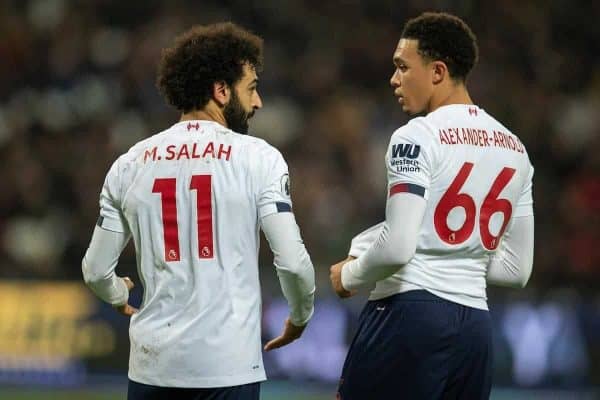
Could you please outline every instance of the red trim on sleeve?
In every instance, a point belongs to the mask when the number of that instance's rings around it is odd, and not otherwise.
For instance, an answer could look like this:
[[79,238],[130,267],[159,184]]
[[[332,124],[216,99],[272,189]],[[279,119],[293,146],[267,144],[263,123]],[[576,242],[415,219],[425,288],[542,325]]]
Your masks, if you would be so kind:
[[421,186],[415,184],[405,183],[400,183],[393,185],[390,189],[389,193],[389,197],[395,194],[400,193],[411,193],[419,196],[424,198],[425,192],[425,188]]

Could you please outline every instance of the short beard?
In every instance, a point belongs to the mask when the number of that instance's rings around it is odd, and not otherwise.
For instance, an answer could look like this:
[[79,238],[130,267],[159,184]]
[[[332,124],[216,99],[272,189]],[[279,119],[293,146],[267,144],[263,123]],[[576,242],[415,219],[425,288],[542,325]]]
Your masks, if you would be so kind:
[[231,97],[229,103],[225,105],[223,113],[224,113],[224,117],[227,124],[228,128],[238,133],[244,134],[248,134],[248,121],[254,113],[253,112],[249,113],[245,111],[234,89],[231,92]]

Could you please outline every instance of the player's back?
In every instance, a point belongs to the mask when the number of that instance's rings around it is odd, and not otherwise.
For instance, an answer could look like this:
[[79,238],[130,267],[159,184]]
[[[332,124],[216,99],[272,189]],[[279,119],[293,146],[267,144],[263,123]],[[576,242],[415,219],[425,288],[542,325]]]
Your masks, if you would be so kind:
[[[486,309],[486,270],[490,255],[497,249],[503,234],[514,217],[523,214],[531,205],[530,185],[533,171],[523,144],[505,127],[477,106],[451,105],[440,108],[424,117],[414,119],[394,134],[389,162],[392,168],[397,168],[400,175],[411,177],[411,168],[417,177],[416,184],[426,188],[427,205],[415,255],[410,262],[391,277],[378,283],[372,297],[382,297],[393,291],[404,291],[416,288],[424,288],[441,297],[471,307]],[[423,175],[427,176],[426,180],[419,181]]]
[[264,173],[281,159],[280,154],[262,140],[236,133],[216,123],[207,121],[184,121],[139,143],[117,161],[122,189],[121,208],[135,242],[139,274],[144,287],[144,296],[140,311],[132,317],[130,331],[131,341],[130,378],[138,382],[160,386],[193,387],[233,386],[264,379],[260,341],[260,290],[258,277],[259,213],[260,191]]

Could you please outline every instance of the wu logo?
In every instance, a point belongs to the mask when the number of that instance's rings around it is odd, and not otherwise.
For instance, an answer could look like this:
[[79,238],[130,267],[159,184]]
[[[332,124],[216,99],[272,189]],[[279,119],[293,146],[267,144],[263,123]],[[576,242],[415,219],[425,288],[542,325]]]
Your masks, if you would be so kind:
[[414,159],[418,157],[420,153],[420,145],[406,144],[395,144],[392,148],[392,158],[398,158],[396,157]]

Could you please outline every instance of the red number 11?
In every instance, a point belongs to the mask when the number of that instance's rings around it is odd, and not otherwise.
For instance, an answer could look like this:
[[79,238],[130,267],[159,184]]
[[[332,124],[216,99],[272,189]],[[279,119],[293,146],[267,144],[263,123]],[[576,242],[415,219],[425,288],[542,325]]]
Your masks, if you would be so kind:
[[[180,260],[180,251],[178,229],[176,197],[176,178],[156,178],[151,193],[159,193],[161,196],[163,231],[165,252],[165,260],[168,262]],[[212,187],[210,175],[194,175],[191,180],[190,189],[196,191],[197,222],[199,257],[203,259],[213,258],[213,235],[212,212]]]

